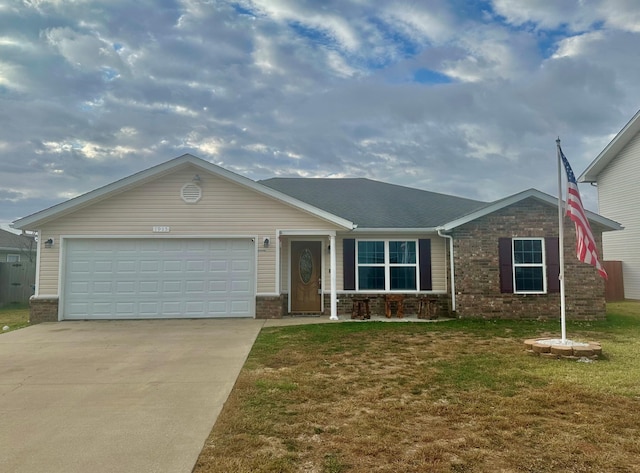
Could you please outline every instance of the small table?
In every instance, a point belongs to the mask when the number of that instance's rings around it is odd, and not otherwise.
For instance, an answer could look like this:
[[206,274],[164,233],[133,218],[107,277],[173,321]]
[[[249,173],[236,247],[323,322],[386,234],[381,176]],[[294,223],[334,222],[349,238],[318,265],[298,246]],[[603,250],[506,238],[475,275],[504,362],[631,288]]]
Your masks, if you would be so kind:
[[403,312],[404,310],[403,305],[404,299],[404,295],[398,294],[386,294],[385,297],[385,316],[390,319],[391,315],[391,304],[395,302],[397,305],[397,312],[396,316],[399,318],[403,318]]
[[353,302],[351,319],[360,319],[358,320],[370,319],[370,315],[369,298],[353,298]]
[[436,298],[428,297],[424,297],[419,299],[418,313],[418,319],[438,319],[438,307]]

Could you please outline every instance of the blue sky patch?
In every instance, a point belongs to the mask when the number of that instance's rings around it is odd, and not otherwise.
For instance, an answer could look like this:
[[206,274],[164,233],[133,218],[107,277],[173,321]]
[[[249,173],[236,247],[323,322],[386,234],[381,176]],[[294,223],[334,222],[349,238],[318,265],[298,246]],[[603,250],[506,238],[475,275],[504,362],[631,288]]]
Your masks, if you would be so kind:
[[444,84],[453,82],[453,80],[448,76],[432,70],[423,68],[415,71],[413,77],[413,81],[419,83],[432,85],[435,84]]

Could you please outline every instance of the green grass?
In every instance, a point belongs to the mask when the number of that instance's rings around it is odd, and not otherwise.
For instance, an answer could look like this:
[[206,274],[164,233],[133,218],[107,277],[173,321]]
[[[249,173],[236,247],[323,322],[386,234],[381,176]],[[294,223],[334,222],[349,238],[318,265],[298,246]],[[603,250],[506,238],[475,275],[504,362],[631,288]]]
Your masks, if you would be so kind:
[[[22,306],[13,306],[9,307],[0,308],[0,333],[3,333],[25,327],[29,325],[29,308]],[[9,330],[2,330],[4,326],[9,326]]]
[[260,334],[196,465],[195,472],[296,472],[300,471],[337,472],[407,472],[498,471],[543,473],[640,470],[640,302],[610,303],[606,321],[567,323],[569,339],[601,341],[605,356],[591,363],[541,358],[525,354],[523,341],[528,338],[559,336],[559,321],[513,321],[455,320],[433,324],[372,322],[307,325],[264,329]]

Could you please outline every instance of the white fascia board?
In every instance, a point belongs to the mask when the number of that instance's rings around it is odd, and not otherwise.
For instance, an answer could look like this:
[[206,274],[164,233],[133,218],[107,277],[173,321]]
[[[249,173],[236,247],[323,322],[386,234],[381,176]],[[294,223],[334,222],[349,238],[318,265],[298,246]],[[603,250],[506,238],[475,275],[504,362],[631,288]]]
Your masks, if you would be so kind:
[[418,234],[431,233],[436,233],[437,231],[436,227],[414,228],[364,228],[358,227],[351,232],[356,233],[376,233],[380,234],[397,233],[409,234],[414,233]]
[[285,229],[281,230],[277,230],[276,234],[280,236],[336,236],[336,230],[328,230],[322,229],[318,230],[310,229],[306,229],[300,230],[294,229],[290,230]]
[[640,111],[638,111],[622,129],[600,153],[587,168],[578,178],[578,182],[597,182],[598,176],[609,163],[640,130]]
[[[444,224],[437,229],[445,232],[502,209],[528,198],[534,198],[546,204],[557,208],[558,204],[558,199],[535,189],[529,189],[513,195],[490,204],[465,216]],[[618,223],[593,212],[585,209],[585,213],[590,221],[596,222],[611,230],[620,230],[624,228]]]
[[318,208],[312,206],[239,175],[214,164],[210,163],[190,154],[186,154],[161,164],[134,174],[107,185],[13,222],[12,227],[19,229],[30,229],[90,204],[106,198],[117,193],[131,188],[137,184],[149,179],[160,176],[180,166],[190,164],[196,167],[275,199],[344,228],[351,229],[355,227],[354,223]]

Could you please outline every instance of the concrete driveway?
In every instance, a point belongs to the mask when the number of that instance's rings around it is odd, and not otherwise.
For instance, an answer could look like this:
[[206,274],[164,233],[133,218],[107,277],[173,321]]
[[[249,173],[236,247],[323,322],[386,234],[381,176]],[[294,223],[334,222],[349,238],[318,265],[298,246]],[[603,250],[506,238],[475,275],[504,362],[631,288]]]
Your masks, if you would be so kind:
[[224,319],[220,320],[175,320],[67,322],[42,324],[0,335],[0,472],[75,472],[90,473],[113,472],[191,472],[204,443],[227,397],[264,321],[249,319]]

